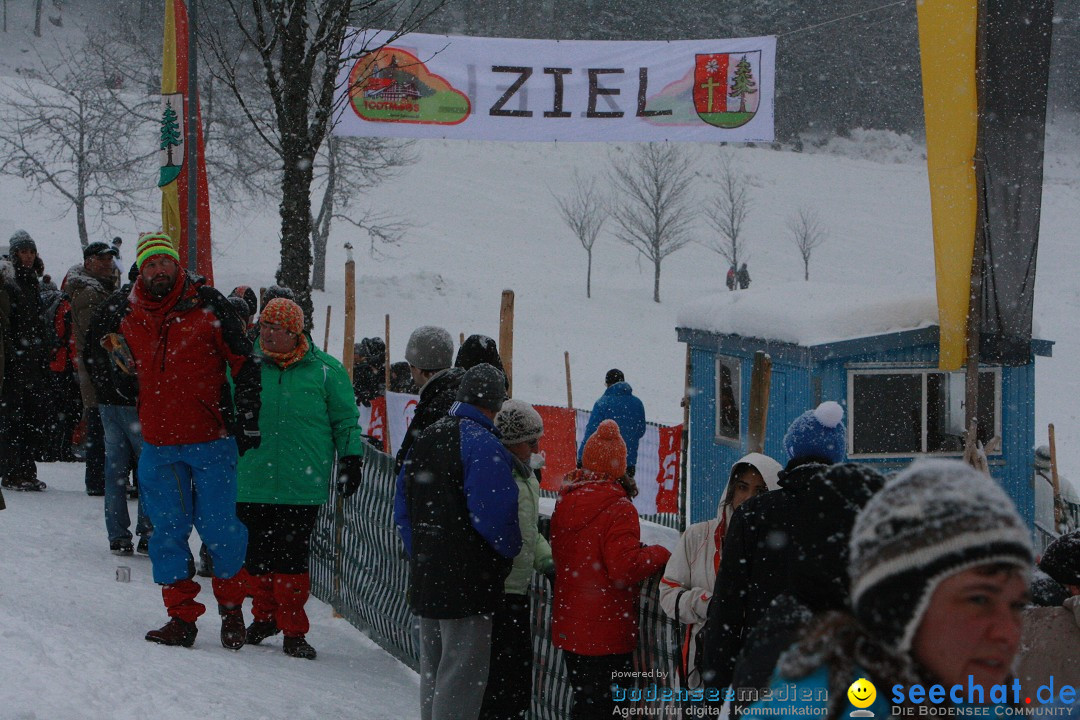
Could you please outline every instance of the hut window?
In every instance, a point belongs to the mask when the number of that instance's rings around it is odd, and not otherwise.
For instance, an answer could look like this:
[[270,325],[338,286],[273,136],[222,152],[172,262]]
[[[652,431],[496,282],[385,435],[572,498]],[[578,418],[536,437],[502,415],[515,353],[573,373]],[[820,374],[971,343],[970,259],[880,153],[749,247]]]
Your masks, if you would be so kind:
[[[964,426],[963,420],[964,374],[943,372],[931,369],[890,369],[849,370],[848,400],[851,417],[849,435],[851,456],[906,456],[925,453],[962,453]],[[1000,369],[987,369],[979,372],[980,397],[978,438],[987,446],[995,436],[1000,436]]]
[[740,443],[740,402],[741,398],[740,363],[738,358],[723,356],[718,356],[716,362],[716,440]]

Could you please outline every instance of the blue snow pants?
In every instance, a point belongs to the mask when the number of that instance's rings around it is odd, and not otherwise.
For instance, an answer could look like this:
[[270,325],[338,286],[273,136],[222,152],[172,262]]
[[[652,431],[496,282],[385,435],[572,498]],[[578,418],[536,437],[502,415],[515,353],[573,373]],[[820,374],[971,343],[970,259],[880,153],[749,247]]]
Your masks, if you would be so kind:
[[203,443],[169,446],[157,446],[144,442],[138,465],[141,500],[154,528],[149,544],[154,581],[159,584],[167,584],[191,578],[194,573],[194,561],[187,542],[194,525],[212,557],[215,576],[226,580],[239,572],[245,560],[248,532],[236,513],[238,455],[235,440],[231,437]]

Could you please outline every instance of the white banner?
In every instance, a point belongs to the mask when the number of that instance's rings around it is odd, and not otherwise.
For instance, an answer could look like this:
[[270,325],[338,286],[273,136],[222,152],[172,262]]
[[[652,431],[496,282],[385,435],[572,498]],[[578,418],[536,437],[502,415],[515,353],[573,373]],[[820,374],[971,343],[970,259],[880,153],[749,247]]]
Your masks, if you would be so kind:
[[560,41],[407,34],[380,48],[392,35],[386,31],[356,32],[343,48],[344,68],[339,78],[339,104],[342,108],[335,131],[338,135],[520,141],[614,141],[771,142],[774,136],[775,37],[658,42],[650,41]]

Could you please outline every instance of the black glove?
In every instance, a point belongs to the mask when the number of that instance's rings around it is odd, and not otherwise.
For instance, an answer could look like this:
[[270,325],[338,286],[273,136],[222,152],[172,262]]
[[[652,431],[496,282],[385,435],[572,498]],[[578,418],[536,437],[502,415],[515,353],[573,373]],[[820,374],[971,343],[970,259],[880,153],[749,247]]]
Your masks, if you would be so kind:
[[337,490],[340,495],[344,497],[349,497],[356,493],[360,486],[362,478],[363,462],[362,456],[346,456],[339,459],[339,464],[337,482]]
[[248,411],[247,412],[239,411],[237,420],[235,438],[237,445],[239,455],[243,456],[246,451],[259,448],[261,442],[261,434],[258,425],[258,420],[254,412]]

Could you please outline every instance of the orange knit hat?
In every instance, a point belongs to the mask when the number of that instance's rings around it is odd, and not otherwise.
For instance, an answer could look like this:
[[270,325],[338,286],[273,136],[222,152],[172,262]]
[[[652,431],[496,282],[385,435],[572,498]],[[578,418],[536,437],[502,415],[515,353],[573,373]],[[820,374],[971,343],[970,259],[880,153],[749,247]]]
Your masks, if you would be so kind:
[[582,456],[582,467],[587,470],[618,478],[626,474],[627,466],[627,447],[621,436],[618,426],[615,421],[609,419],[602,422],[592,436],[586,441]]

